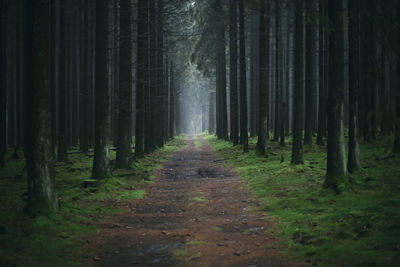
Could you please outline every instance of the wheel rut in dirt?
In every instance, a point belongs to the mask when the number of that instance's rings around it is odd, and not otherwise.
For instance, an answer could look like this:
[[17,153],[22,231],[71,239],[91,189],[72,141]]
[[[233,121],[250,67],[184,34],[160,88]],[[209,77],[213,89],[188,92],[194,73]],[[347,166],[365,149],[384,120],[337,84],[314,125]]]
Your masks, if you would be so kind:
[[99,257],[98,266],[298,266],[282,254],[273,235],[270,223],[260,214],[252,211],[258,205],[242,189],[243,185],[237,175],[233,171],[223,164],[223,160],[216,154],[202,136],[188,136],[187,140],[188,146],[174,153],[159,172],[158,177],[153,185],[149,187],[145,199],[132,201],[126,208],[127,212],[108,217],[110,227],[103,228],[97,236],[105,241],[101,248],[103,252]]

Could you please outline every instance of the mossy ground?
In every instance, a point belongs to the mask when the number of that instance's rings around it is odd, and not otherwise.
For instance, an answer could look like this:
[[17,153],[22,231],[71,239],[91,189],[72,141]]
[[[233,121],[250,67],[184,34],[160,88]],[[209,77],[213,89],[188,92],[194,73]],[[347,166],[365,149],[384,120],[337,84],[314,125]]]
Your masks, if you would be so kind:
[[361,143],[363,168],[359,172],[348,177],[348,182],[341,186],[341,194],[323,188],[326,169],[326,148],[315,145],[304,147],[304,165],[294,166],[290,164],[291,145],[281,148],[276,142],[269,142],[269,150],[268,157],[259,157],[254,150],[256,138],[250,139],[251,152],[244,154],[241,146],[232,147],[231,143],[217,140],[213,135],[205,136],[213,147],[244,179],[247,187],[262,204],[261,212],[276,222],[278,234],[285,245],[298,259],[317,266],[396,266],[400,261],[400,156],[378,161],[377,156],[386,154],[392,143],[390,137],[379,137],[375,143]]
[[[146,185],[151,184],[155,176],[155,170],[161,168],[162,162],[166,160],[170,154],[184,145],[183,138],[179,137],[142,159],[134,161],[131,169],[114,170],[111,177],[100,182],[98,187],[84,188],[82,183],[90,177],[93,158],[93,154],[70,154],[67,163],[56,163],[56,187],[58,192],[60,207],[59,212],[44,214],[37,214],[33,217],[24,214],[23,210],[26,203],[27,191],[27,180],[24,168],[25,160],[8,160],[6,168],[0,169],[0,266],[85,266],[93,263],[92,252],[81,249],[88,241],[87,237],[95,233],[105,214],[117,212],[122,203],[135,199],[143,198]],[[115,152],[111,152],[111,159],[115,160]],[[10,153],[6,158],[10,158]]]

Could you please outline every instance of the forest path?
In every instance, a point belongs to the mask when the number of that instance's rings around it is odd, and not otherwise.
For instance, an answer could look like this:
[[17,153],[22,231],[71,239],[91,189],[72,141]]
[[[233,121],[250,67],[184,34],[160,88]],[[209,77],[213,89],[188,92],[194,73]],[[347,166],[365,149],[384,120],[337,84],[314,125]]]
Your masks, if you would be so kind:
[[99,235],[106,240],[102,247],[103,252],[99,257],[98,266],[260,266],[296,266],[282,255],[271,232],[271,226],[265,218],[261,215],[251,211],[257,204],[241,189],[243,185],[237,175],[233,171],[223,164],[221,159],[212,149],[202,136],[188,136],[186,140],[188,146],[174,153],[164,165],[153,185],[148,189],[145,199],[132,201],[127,208],[127,213],[114,215],[109,218],[111,227],[101,230]]

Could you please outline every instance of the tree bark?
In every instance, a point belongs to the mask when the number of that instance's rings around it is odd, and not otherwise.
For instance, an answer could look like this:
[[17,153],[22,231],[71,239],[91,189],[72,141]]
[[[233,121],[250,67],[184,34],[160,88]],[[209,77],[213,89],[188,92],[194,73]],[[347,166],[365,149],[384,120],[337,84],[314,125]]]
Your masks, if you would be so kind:
[[360,49],[360,16],[359,12],[360,8],[360,0],[350,0],[349,5],[350,19],[348,20],[349,32],[349,83],[349,137],[348,160],[347,166],[350,173],[354,173],[361,167],[359,142],[358,125],[358,98],[360,86],[360,71],[359,73],[360,55],[359,53]]
[[230,37],[230,138],[234,145],[238,145],[239,141],[239,132],[238,125],[239,127],[238,108],[238,101],[237,74],[238,69],[237,64],[237,50],[238,52],[237,43],[237,0],[230,0],[230,29],[229,33]]
[[[395,83],[395,96],[396,100],[395,121],[395,138],[393,150],[394,153],[400,153],[400,77],[400,63],[399,54],[400,54],[398,50],[397,49],[395,53],[396,57],[395,61],[396,67],[396,69],[397,79]],[[400,1],[397,1],[396,16],[397,26],[400,22]],[[398,48],[398,46],[400,42],[399,34],[399,30],[397,27],[395,31],[396,35],[395,41]]]
[[95,109],[95,149],[92,176],[96,179],[105,179],[110,173],[110,154],[109,147],[110,125],[110,120],[109,97],[107,68],[108,62],[108,0],[96,0],[96,65],[95,63],[96,70],[95,78],[96,82]]
[[30,50],[26,53],[29,58],[27,62],[31,73],[27,80],[25,91],[27,96],[26,115],[27,128],[25,148],[28,179],[28,201],[26,209],[29,212],[35,212],[39,209],[58,209],[58,200],[54,184],[54,174],[52,161],[51,142],[51,98],[50,75],[50,8],[51,0],[35,0],[26,2],[26,25],[27,29],[26,34],[26,47]]
[[6,80],[7,67],[6,60],[6,46],[7,42],[6,25],[7,16],[6,7],[6,0],[1,0],[0,4],[1,9],[0,11],[2,21],[0,27],[2,40],[0,42],[1,44],[0,53],[1,58],[0,62],[1,66],[0,76],[1,74],[0,81],[0,139],[0,167],[5,167],[6,139],[6,109],[7,105]]
[[216,0],[216,8],[218,16],[217,23],[216,28],[217,26],[217,39],[216,68],[217,102],[217,134],[218,138],[224,140],[228,140],[228,133],[227,112],[226,79],[226,57],[225,50],[226,46],[225,41],[225,27],[223,19],[222,7],[221,0]]
[[330,84],[328,99],[328,138],[327,161],[327,171],[324,186],[333,189],[337,189],[342,180],[347,173],[345,158],[344,122],[344,72],[339,70],[344,70],[344,52],[343,31],[344,23],[342,11],[343,9],[343,1],[332,0],[328,0],[328,17],[333,27],[329,34],[329,86]]
[[258,107],[259,111],[258,126],[258,131],[257,152],[261,155],[265,155],[265,151],[267,146],[267,128],[268,120],[269,98],[269,62],[270,58],[269,51],[270,47],[269,42],[269,28],[270,24],[269,7],[269,1],[261,1],[260,6],[260,11],[259,16],[260,16],[259,39],[260,54],[259,65],[259,103]]
[[303,79],[303,64],[304,58],[303,53],[304,47],[303,42],[304,38],[303,33],[303,28],[304,22],[303,13],[304,7],[303,0],[296,0],[295,15],[295,82],[294,87],[293,120],[293,138],[292,155],[291,164],[303,164],[303,146],[302,142],[303,120],[303,94],[304,90]]
[[326,102],[326,98],[327,90],[326,81],[328,78],[327,68],[328,62],[327,51],[328,45],[326,40],[327,38],[327,33],[326,26],[324,23],[323,17],[326,16],[326,0],[320,0],[319,7],[319,18],[320,16],[319,25],[319,84],[318,82],[319,90],[319,98],[318,121],[317,140],[317,144],[321,146],[324,144],[323,138],[326,136],[326,119],[327,113]]
[[119,112],[118,125],[118,144],[116,156],[116,162],[118,167],[129,167],[130,165],[132,150],[132,136],[131,132],[132,110],[132,69],[131,60],[132,56],[131,41],[131,0],[120,0],[120,54],[119,65],[120,63],[119,72]]
[[174,73],[174,67],[172,62],[171,60],[170,69],[170,77],[169,84],[170,82],[169,88],[170,92],[169,97],[170,98],[169,105],[169,138],[172,139],[174,138],[175,134],[175,92]]
[[244,18],[244,0],[239,0],[239,26],[240,30],[239,34],[240,42],[240,56],[239,54],[240,60],[240,140],[243,147],[244,152],[248,152],[248,126],[247,105],[247,90],[246,85],[247,87],[246,74],[246,61],[245,38],[245,32],[244,25],[245,27]]
[[89,123],[89,75],[87,74],[88,66],[88,62],[89,42],[88,33],[89,25],[88,21],[89,3],[88,1],[83,1],[83,15],[82,38],[83,46],[81,51],[81,57],[80,61],[81,65],[81,71],[82,69],[81,75],[80,110],[80,148],[83,153],[87,153],[89,148],[89,129],[88,131]]
[[156,134],[156,138],[155,142],[158,147],[162,147],[164,143],[164,136],[163,131],[164,129],[163,108],[164,84],[164,31],[163,27],[164,21],[164,0],[157,0],[157,12],[156,16],[157,22],[156,26],[157,28],[157,46],[156,50],[157,54],[157,69],[155,70],[157,75],[156,91],[156,111],[155,109],[157,119]]
[[281,35],[281,15],[280,0],[275,0],[275,41],[276,50],[275,57],[275,99],[274,110],[275,108],[274,115],[274,133],[273,140],[278,141],[280,133],[281,109],[281,92],[282,88],[281,75],[281,60],[280,62],[282,50]]
[[148,0],[138,0],[138,13],[137,17],[138,21],[138,28],[137,43],[138,47],[137,52],[137,77],[136,100],[136,122],[135,145],[135,155],[139,157],[143,156],[144,152],[144,141],[145,127],[144,123],[145,119],[145,92],[147,92],[148,88],[146,77],[147,77],[146,73],[148,53],[148,28],[147,30],[148,22]]
[[59,52],[60,56],[59,61],[59,82],[58,107],[59,115],[58,148],[58,161],[62,162],[67,160],[67,131],[66,127],[67,115],[67,108],[66,104],[67,98],[67,70],[66,61],[67,57],[66,50],[66,30],[67,26],[66,13],[66,3],[60,5],[60,43]]
[[315,91],[316,61],[315,53],[316,51],[316,42],[317,36],[315,19],[316,9],[316,4],[315,0],[306,0],[306,15],[308,23],[306,25],[306,91],[305,106],[306,110],[305,123],[304,144],[308,145],[312,144],[313,126],[313,108],[314,104],[313,99],[313,95]]

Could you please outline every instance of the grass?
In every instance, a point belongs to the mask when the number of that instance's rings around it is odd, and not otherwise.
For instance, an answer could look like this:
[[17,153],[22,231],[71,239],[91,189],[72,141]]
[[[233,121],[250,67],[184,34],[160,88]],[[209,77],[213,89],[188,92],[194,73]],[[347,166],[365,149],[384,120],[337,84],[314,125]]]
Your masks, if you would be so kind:
[[[23,211],[27,196],[27,180],[24,168],[25,160],[8,160],[7,167],[0,170],[0,266],[85,266],[94,264],[93,257],[97,252],[88,249],[88,237],[96,233],[99,223],[104,222],[103,215],[118,212],[125,202],[145,197],[145,187],[153,182],[156,170],[162,167],[162,162],[168,159],[169,155],[184,145],[183,137],[178,137],[162,148],[134,162],[131,169],[114,170],[110,178],[100,181],[98,186],[93,188],[86,188],[82,186],[84,181],[90,178],[93,158],[93,154],[70,154],[67,163],[56,163],[56,186],[59,198],[60,208],[59,212],[44,214],[38,214],[34,217],[26,215]],[[115,161],[115,152],[111,152],[111,160]],[[12,154],[10,150],[7,159]]]
[[271,143],[269,157],[258,157],[254,150],[256,139],[250,139],[251,152],[244,154],[240,146],[233,147],[230,143],[218,140],[213,136],[205,136],[213,147],[245,180],[247,188],[262,204],[261,212],[276,222],[278,235],[288,249],[297,259],[318,266],[394,266],[400,262],[400,156],[380,161],[376,157],[387,152],[392,139],[388,137],[381,137],[373,144],[361,144],[363,169],[350,176],[347,183],[342,186],[342,192],[338,194],[322,187],[326,171],[326,148],[313,145],[304,147],[304,165],[294,166],[290,164],[290,146],[281,149],[277,143]]
[[198,248],[207,244],[205,241],[199,240],[193,240],[186,243],[185,244],[183,248],[177,249],[173,252],[173,257],[174,259],[178,264],[174,266],[191,266],[190,262],[195,259],[197,259],[201,257],[201,252],[198,251]]

